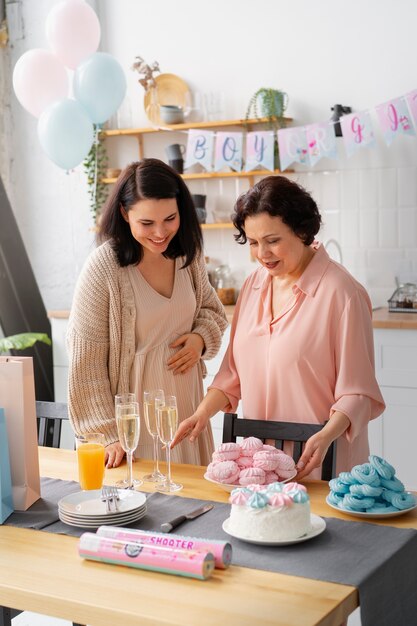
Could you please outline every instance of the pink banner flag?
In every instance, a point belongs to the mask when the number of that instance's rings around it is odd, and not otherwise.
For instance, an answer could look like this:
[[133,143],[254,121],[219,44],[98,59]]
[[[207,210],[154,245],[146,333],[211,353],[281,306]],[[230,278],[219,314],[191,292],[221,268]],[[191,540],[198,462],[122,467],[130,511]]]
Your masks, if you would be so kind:
[[375,139],[369,111],[364,111],[342,116],[340,121],[342,130],[344,144],[346,151],[348,157],[352,156],[358,149],[365,147],[374,147],[375,143]]
[[417,90],[415,90],[405,95],[405,98],[407,102],[411,116],[412,119],[414,123],[414,125],[417,129]]
[[333,123],[323,122],[306,126],[306,133],[310,163],[313,167],[322,157],[337,158],[337,150],[336,141]]
[[384,138],[387,145],[390,146],[395,137],[396,137],[401,133],[411,135],[416,135],[410,119],[405,99],[400,97],[377,106],[376,111]]
[[304,127],[295,127],[297,128],[281,129],[277,131],[278,138],[280,165],[281,171],[285,171],[292,162],[297,162],[304,165],[310,165],[309,159],[307,139]]

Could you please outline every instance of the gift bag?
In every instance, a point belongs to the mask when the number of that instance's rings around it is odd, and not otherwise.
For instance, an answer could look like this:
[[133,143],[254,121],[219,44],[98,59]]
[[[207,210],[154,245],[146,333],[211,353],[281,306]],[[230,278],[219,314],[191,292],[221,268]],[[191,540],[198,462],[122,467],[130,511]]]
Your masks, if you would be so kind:
[[8,444],[7,431],[5,419],[4,410],[0,407],[0,525],[10,516],[13,511],[12,490],[9,453]]
[[6,421],[12,485],[13,506],[15,510],[27,510],[40,496],[40,480],[37,435],[36,408],[33,363],[33,357],[22,357],[8,356],[0,358],[0,404],[4,409]]

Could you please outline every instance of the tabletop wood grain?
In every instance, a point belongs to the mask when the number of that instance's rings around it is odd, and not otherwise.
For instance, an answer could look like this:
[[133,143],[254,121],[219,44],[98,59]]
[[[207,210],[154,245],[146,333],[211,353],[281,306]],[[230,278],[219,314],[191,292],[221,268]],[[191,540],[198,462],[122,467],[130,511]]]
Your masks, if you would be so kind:
[[[353,587],[235,566],[222,570],[217,570],[209,580],[201,581],[84,560],[77,555],[77,538],[7,526],[0,526],[0,604],[50,615],[93,626],[197,626],[218,626],[226,623],[230,626],[262,625],[271,626],[339,626],[358,605],[358,591]],[[185,486],[178,496],[200,498],[227,503],[229,494],[203,479],[204,468],[187,465],[173,465],[173,478]],[[40,448],[40,475],[67,480],[77,480],[76,458],[74,451]],[[313,512],[320,515],[349,518],[329,508],[324,502],[328,490],[327,483],[313,481],[307,483]],[[390,521],[390,525],[417,528],[417,516],[414,512]],[[105,482],[111,484],[125,475],[126,465],[106,471]],[[150,471],[152,465],[148,460],[134,463],[134,474],[139,477]],[[144,483],[140,490],[153,491],[152,485]]]

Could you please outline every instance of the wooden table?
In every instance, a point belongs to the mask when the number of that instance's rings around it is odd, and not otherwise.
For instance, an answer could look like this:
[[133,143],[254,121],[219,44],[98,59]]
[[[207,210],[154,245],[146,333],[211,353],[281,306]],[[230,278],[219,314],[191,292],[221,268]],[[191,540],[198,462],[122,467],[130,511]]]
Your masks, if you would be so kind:
[[[217,570],[209,580],[201,581],[84,560],[77,554],[77,539],[73,537],[7,526],[0,526],[0,605],[46,614],[93,626],[218,626],[223,623],[232,626],[259,625],[290,626],[339,626],[358,605],[358,593],[354,587],[234,566],[226,570]],[[229,494],[203,479],[204,468],[186,465],[173,465],[173,477],[185,486],[177,495],[226,502]],[[76,452],[62,449],[40,448],[41,475],[68,480],[77,480]],[[350,519],[325,505],[328,484],[312,480],[308,485],[313,513],[320,515]],[[404,516],[379,522],[403,528],[417,528],[417,514],[415,510]],[[106,483],[110,484],[125,476],[125,465],[106,471]],[[141,461],[134,464],[134,474],[139,477],[151,470],[151,462]],[[152,487],[144,484],[143,491],[153,491]]]

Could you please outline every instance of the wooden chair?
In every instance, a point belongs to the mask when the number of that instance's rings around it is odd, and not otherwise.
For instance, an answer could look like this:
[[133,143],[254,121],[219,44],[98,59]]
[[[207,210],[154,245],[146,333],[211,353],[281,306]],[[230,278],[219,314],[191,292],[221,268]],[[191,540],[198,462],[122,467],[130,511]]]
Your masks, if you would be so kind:
[[38,432],[38,445],[43,446],[57,448],[60,446],[61,431],[62,425],[62,420],[69,420],[67,404],[58,402],[36,401],[36,408]]
[[[246,419],[238,417],[235,413],[225,413],[223,427],[223,442],[236,442],[237,437],[256,437],[264,441],[268,439],[275,440],[275,446],[280,449],[283,449],[284,440],[293,442],[293,459],[297,463],[302,453],[303,445],[309,437],[321,430],[324,426],[311,424]],[[335,469],[336,461],[336,442],[333,442],[329,448],[324,459],[322,467],[322,479],[328,481],[336,475]]]
[[[60,443],[62,420],[69,420],[67,404],[55,402],[36,401],[36,407],[38,434],[38,445],[49,447],[58,448]],[[0,606],[0,626],[12,626],[12,619],[21,613],[22,611],[3,606]],[[73,622],[73,626],[84,626],[77,623]]]

